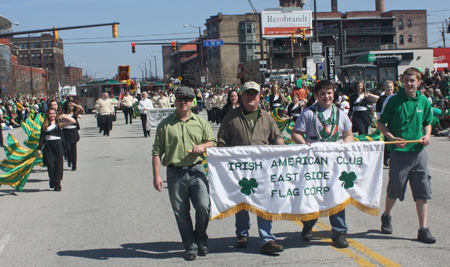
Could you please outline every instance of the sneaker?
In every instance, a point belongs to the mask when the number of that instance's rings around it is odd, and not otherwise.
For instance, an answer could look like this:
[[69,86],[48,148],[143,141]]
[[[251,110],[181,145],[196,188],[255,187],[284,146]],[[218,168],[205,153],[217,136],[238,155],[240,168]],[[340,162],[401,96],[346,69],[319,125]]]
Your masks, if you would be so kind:
[[441,136],[449,136],[450,132],[450,128],[446,128],[448,129],[445,129],[441,131],[438,132],[438,135]]
[[301,235],[302,239],[305,241],[311,241],[313,237],[312,232],[312,228],[307,227],[303,227],[303,229]]
[[431,244],[436,242],[436,238],[432,236],[429,229],[427,228],[422,228],[424,229],[419,229],[418,234],[418,238],[421,242]]
[[246,248],[248,246],[248,242],[246,237],[245,236],[241,236],[240,238],[239,236],[236,244],[236,248]]
[[189,251],[190,252],[186,252],[185,256],[184,254],[184,259],[187,261],[191,261],[196,259],[196,255],[197,256],[195,252]]
[[391,215],[387,215],[383,214],[381,217],[381,220],[382,224],[381,229],[382,233],[387,234],[391,234],[393,233],[393,229],[391,223],[392,217]]
[[342,231],[340,233],[339,231],[333,240],[333,243],[335,247],[340,248],[346,248],[350,245],[349,244],[346,239],[346,232]]
[[270,254],[282,252],[284,251],[284,247],[275,243],[275,241],[270,241],[268,242],[262,246],[261,245],[260,252],[262,254]]
[[385,167],[389,167],[389,159],[385,159],[383,162],[383,163]]

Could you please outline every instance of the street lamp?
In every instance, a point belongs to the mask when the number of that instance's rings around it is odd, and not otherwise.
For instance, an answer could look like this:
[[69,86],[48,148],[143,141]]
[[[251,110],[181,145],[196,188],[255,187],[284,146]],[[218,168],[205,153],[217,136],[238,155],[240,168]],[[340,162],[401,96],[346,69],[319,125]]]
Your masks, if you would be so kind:
[[197,27],[192,25],[185,24],[187,25],[184,25],[185,28],[189,27],[198,28],[199,30],[199,40],[200,44],[199,45],[200,49],[201,61],[201,75],[203,78],[203,45],[202,40],[201,27]]
[[[156,56],[154,56],[155,58],[155,68],[156,80],[158,80],[157,69],[157,63]],[[157,52],[161,52],[162,54],[162,51],[156,50],[151,51],[154,53]]]
[[[145,68],[145,79],[147,79],[147,71],[146,62],[144,61],[145,62],[140,62],[138,63],[143,63]],[[143,60],[145,60],[144,58]]]
[[[152,76],[151,65],[151,61],[152,60],[148,59],[149,63],[149,77],[151,80]],[[146,57],[150,57],[150,55],[146,55]]]

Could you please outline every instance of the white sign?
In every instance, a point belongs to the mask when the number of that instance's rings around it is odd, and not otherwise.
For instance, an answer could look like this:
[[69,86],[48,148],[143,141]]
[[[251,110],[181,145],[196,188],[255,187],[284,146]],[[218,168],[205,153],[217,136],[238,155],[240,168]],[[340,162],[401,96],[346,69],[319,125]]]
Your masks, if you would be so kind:
[[161,108],[154,108],[156,109],[147,110],[147,130],[156,130],[160,122],[174,112],[176,108],[169,108],[165,109]]
[[313,63],[322,63],[322,56],[320,55],[313,55]]
[[[279,11],[263,11],[261,17],[262,21],[263,35],[264,38],[283,38],[290,37],[293,30],[298,37],[300,34],[300,29],[312,29],[312,11],[302,11],[283,12]],[[306,31],[306,37],[312,37],[312,31]]]
[[243,146],[215,148],[207,148],[208,173],[211,201],[211,219],[222,219],[233,215],[243,209],[247,210],[269,220],[309,220],[331,215],[338,213],[350,204],[371,215],[378,215],[383,177],[383,165],[384,141],[376,142],[357,142],[342,144],[333,142],[329,143],[315,143],[311,146],[301,145],[277,146]]
[[265,60],[261,60],[259,61],[260,65],[260,71],[265,71],[267,68],[267,61]]
[[322,54],[323,49],[322,48],[322,43],[320,42],[315,42],[313,43],[312,44],[312,53],[315,54]]
[[206,80],[205,76],[201,76],[201,83],[205,83],[206,81]]

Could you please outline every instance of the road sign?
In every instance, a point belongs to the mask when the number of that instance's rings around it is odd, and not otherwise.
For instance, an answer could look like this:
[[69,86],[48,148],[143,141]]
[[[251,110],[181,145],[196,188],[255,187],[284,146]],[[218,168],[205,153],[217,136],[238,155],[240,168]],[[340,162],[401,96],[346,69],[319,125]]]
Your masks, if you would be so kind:
[[205,83],[206,81],[205,76],[201,76],[201,83]]
[[312,53],[315,54],[321,54],[323,49],[322,48],[322,43],[320,42],[315,42],[313,43],[312,44]]
[[182,79],[181,75],[179,78],[178,76],[178,80],[181,81]]
[[260,65],[260,71],[265,71],[267,68],[267,61],[265,60],[261,60],[259,61]]
[[214,39],[210,40],[205,40],[203,41],[203,45],[204,47],[215,46],[220,46],[224,45],[224,43],[223,39]]
[[322,56],[320,55],[313,55],[313,63],[322,63]]

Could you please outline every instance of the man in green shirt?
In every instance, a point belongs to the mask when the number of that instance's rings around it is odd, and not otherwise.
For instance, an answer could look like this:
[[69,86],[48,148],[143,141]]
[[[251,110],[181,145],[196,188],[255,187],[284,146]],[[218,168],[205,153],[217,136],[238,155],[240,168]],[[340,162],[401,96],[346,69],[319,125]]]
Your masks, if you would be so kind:
[[420,227],[418,233],[418,238],[421,242],[428,243],[435,243],[436,239],[431,235],[430,231],[427,227],[427,200],[431,198],[431,188],[429,172],[427,160],[427,154],[424,149],[430,142],[432,116],[431,106],[428,100],[417,90],[422,78],[421,72],[415,68],[408,68],[403,74],[404,88],[400,87],[399,93],[389,96],[385,101],[384,106],[377,124],[378,129],[383,133],[386,138],[393,141],[420,140],[420,143],[402,143],[394,145],[387,145],[387,149],[393,153],[391,153],[389,177],[385,207],[385,211],[381,217],[382,225],[381,229],[384,234],[392,234],[393,230],[391,223],[391,212],[397,198],[403,201],[408,181],[409,181],[416,207]]
[[[175,102],[176,110],[159,124],[156,133],[155,142],[153,146],[153,166],[154,188],[161,192],[163,188],[163,182],[160,176],[160,168],[161,164],[167,167],[167,184],[171,203],[185,250],[184,260],[195,260],[197,255],[204,256],[208,253],[206,229],[209,221],[210,205],[208,183],[203,165],[203,152],[209,147],[214,147],[216,143],[210,124],[197,115],[192,113],[190,109],[196,94],[188,87],[179,87],[175,93]],[[195,231],[190,215],[190,201],[196,210],[196,216]]]

